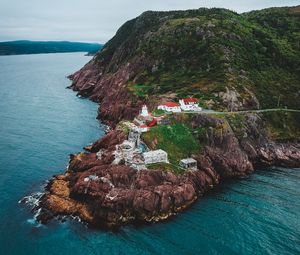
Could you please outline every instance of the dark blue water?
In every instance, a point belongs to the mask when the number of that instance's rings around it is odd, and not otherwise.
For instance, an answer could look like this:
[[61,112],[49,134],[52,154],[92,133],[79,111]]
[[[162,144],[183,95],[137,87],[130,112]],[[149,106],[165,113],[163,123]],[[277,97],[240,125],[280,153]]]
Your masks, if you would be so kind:
[[73,255],[82,254],[86,255],[95,254],[214,254],[300,254],[300,169],[276,169],[260,171],[248,178],[227,184],[199,201],[189,210],[170,221],[163,223],[138,227],[128,226],[117,233],[90,230],[80,223],[70,220],[63,223],[53,222],[46,226],[41,226],[34,222],[28,207],[18,204],[18,200],[25,195],[41,190],[44,181],[53,175],[64,170],[68,160],[68,154],[80,151],[82,147],[103,134],[103,129],[96,119],[97,104],[77,98],[73,92],[64,88],[70,83],[65,77],[83,65],[89,59],[80,53],[74,54],[54,54],[0,57],[0,206],[0,254],[56,254]]

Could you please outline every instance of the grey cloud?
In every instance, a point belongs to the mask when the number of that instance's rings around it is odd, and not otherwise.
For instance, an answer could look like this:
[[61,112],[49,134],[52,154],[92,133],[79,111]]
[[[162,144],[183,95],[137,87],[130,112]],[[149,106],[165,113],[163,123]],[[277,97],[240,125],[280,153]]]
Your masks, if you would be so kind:
[[24,1],[16,0],[0,0],[0,41],[24,39],[35,40],[63,40],[84,41],[105,42],[110,39],[124,22],[137,16],[143,12],[149,10],[168,10],[193,9],[203,7],[221,7],[230,9],[238,12],[242,12],[274,6],[290,6],[299,4],[299,0],[289,0],[285,1],[271,0],[233,0],[229,1],[221,0],[139,0],[110,0],[108,1],[96,0],[28,0]]

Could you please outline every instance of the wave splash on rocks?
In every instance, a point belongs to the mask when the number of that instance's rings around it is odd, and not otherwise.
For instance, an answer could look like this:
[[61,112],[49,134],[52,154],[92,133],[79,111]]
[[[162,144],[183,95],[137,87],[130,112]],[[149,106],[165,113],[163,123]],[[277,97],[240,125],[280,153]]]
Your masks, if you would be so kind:
[[[126,136],[123,131],[116,129],[107,134],[88,148],[90,152],[71,155],[69,165],[65,173],[53,177],[45,187],[45,193],[30,197],[24,200],[32,203],[36,211],[36,220],[42,223],[47,223],[52,219],[68,215],[74,217],[78,217],[84,222],[96,227],[113,228],[127,223],[148,222],[155,222],[167,219],[186,209],[209,190],[228,178],[248,176],[256,167],[278,165],[291,167],[300,165],[300,149],[298,144],[292,143],[284,143],[278,144],[259,138],[260,143],[252,141],[248,129],[248,136],[240,142],[230,128],[225,132],[214,133],[212,129],[208,137],[209,141],[202,152],[195,157],[199,166],[199,171],[186,171],[182,176],[160,170],[143,170],[137,171],[121,163],[117,165],[113,164],[116,145],[120,144],[125,140]],[[190,123],[196,125],[202,124],[206,121],[222,121],[206,116],[198,117]],[[96,155],[101,149],[101,159]],[[97,176],[97,178],[88,178],[91,176]]]

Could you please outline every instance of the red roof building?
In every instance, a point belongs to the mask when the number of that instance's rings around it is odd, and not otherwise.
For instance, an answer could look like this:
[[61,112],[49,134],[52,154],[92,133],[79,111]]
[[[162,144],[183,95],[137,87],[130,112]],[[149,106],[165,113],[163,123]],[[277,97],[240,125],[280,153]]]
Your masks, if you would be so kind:
[[199,107],[198,103],[198,99],[190,97],[188,98],[186,98],[179,100],[180,106],[183,111],[202,111],[202,109],[203,108]]
[[185,104],[194,104],[198,103],[198,100],[195,98],[189,97],[191,98],[184,98],[183,101]]
[[179,104],[172,102],[168,102],[162,105],[165,105],[163,106],[172,107],[179,107]]
[[168,102],[164,104],[158,106],[158,110],[159,109],[169,112],[181,112],[181,109],[179,104],[172,102]]

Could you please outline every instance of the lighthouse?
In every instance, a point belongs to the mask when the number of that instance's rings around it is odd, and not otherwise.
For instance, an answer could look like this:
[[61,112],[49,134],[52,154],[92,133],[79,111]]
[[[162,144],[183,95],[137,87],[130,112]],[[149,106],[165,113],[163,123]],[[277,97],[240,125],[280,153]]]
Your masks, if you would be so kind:
[[143,105],[141,113],[141,116],[146,117],[150,116],[149,115],[148,109],[146,105]]

